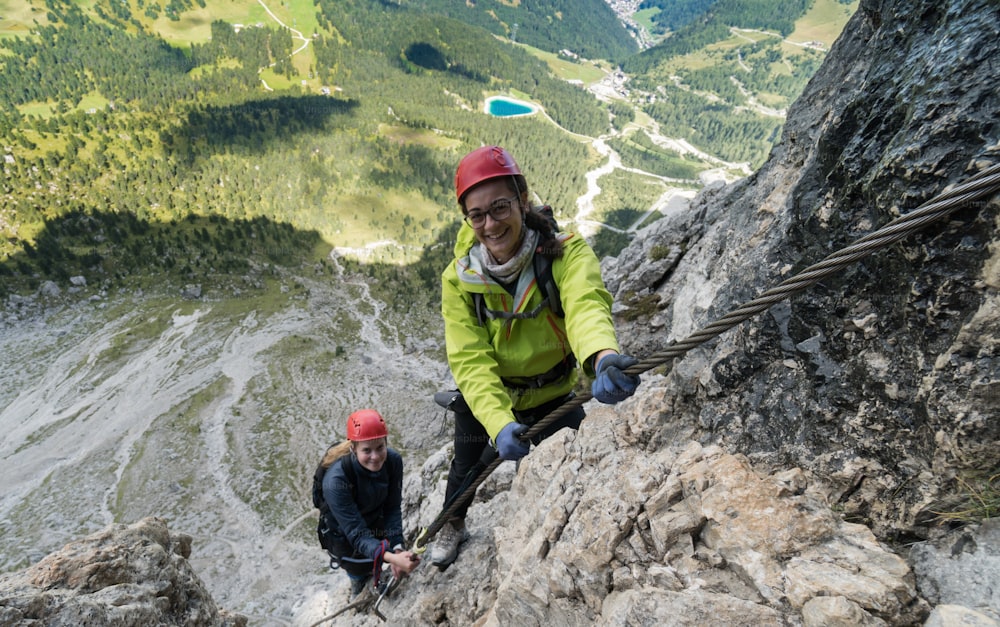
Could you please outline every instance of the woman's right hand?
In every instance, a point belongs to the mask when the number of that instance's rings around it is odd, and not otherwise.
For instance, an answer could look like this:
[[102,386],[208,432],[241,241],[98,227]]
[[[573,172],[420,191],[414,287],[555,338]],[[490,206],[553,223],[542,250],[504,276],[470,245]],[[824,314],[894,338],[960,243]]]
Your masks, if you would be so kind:
[[389,563],[394,576],[398,579],[412,572],[420,564],[420,556],[410,551],[403,551],[395,553],[386,553],[382,559]]
[[592,396],[603,404],[615,404],[633,395],[641,381],[639,375],[626,375],[625,370],[637,364],[638,360],[628,355],[619,354],[613,351],[601,351],[595,360],[595,378],[592,384]]
[[505,460],[517,460],[522,458],[528,454],[530,450],[529,444],[520,440],[519,436],[528,430],[528,426],[517,422],[512,421],[503,427],[496,439],[497,450],[500,457]]

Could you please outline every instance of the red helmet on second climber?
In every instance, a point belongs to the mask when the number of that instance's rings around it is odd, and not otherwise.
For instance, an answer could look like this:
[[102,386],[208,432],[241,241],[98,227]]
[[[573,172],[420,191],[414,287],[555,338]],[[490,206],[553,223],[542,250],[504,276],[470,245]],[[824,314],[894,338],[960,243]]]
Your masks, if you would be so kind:
[[364,409],[353,412],[348,418],[347,423],[347,436],[348,440],[355,442],[372,440],[388,436],[387,426],[383,418],[376,410],[370,409]]
[[499,146],[483,146],[467,154],[460,162],[457,169],[455,179],[456,195],[460,205],[466,192],[474,186],[486,180],[504,176],[514,176],[518,181],[518,189],[524,191],[523,176],[517,164],[508,151]]

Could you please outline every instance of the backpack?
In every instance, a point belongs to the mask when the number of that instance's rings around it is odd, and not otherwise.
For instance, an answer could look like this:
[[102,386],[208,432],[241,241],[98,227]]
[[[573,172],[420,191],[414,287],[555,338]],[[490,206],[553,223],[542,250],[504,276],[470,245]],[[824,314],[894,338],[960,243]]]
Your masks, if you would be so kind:
[[[486,306],[483,294],[476,292],[472,294],[476,316],[480,326],[485,325],[485,320],[494,318],[511,319],[536,318],[540,313],[542,308],[547,305],[553,314],[561,318],[565,316],[561,303],[561,299],[558,286],[553,278],[552,267],[552,260],[540,254],[535,254],[532,261],[536,280],[536,285],[543,298],[543,303],[533,311],[517,313],[490,310]],[[559,229],[552,209],[548,204],[537,208],[536,212],[550,223],[554,231],[558,233]]]
[[[318,538],[323,549],[332,550],[332,530],[334,526],[330,509],[323,496],[323,479],[328,469],[323,467],[322,460],[317,466],[313,476],[312,497],[313,506],[320,510],[320,515],[317,530]],[[357,478],[353,466],[350,462],[350,455],[345,455],[333,463],[340,464],[345,476],[351,485],[352,498],[356,498]],[[328,450],[337,444],[333,444]]]

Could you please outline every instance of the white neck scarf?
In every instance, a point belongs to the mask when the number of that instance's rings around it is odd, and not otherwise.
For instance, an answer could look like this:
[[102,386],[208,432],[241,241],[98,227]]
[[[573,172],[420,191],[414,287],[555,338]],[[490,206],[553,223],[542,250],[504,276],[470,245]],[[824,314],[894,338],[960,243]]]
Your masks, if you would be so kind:
[[510,283],[516,279],[530,259],[536,248],[539,235],[537,231],[524,226],[522,230],[522,239],[520,247],[510,260],[502,264],[497,261],[485,246],[480,245],[482,263],[487,272],[502,283]]

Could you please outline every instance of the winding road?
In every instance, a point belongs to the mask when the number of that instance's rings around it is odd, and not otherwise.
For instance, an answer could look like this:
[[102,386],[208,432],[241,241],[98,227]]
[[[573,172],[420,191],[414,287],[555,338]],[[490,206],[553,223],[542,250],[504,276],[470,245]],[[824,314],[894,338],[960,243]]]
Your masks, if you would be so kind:
[[[257,1],[264,9],[270,17],[282,27],[287,29],[292,33],[293,39],[297,39],[302,42],[302,45],[293,51],[290,56],[293,56],[303,51],[308,47],[310,40],[304,36],[301,32],[283,23],[262,0]],[[266,91],[274,91],[262,77],[261,82]],[[272,67],[276,65],[275,61],[266,67]],[[261,68],[257,71],[259,72],[266,68]]]

